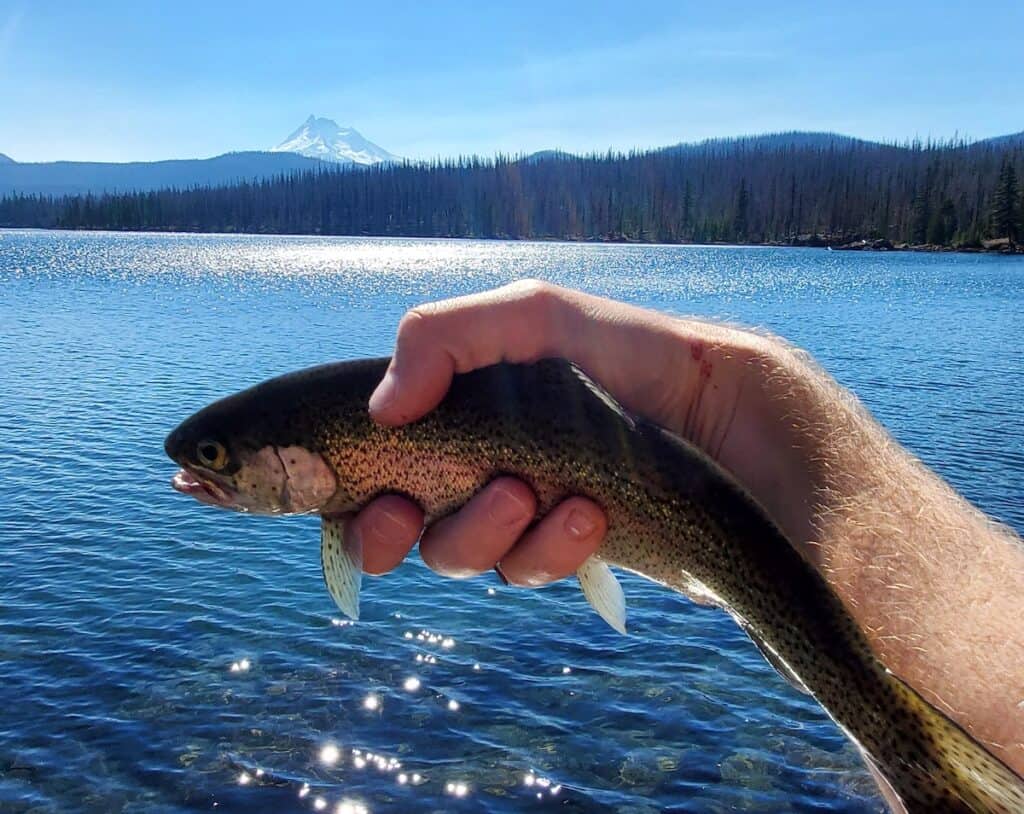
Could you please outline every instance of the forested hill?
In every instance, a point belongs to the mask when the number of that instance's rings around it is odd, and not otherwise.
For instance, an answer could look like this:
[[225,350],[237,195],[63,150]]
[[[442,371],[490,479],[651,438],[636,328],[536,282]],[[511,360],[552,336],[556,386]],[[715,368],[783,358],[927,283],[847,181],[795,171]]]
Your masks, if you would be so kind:
[[388,165],[359,170],[326,168],[261,181],[210,188],[59,198],[16,196],[0,199],[0,226],[146,230],[679,242],[802,243],[824,240],[833,243],[877,239],[895,243],[976,246],[991,238],[1009,238],[1010,247],[1021,237],[1021,190],[1016,178],[1024,169],[1024,135],[975,143],[887,145],[819,134],[785,134],[672,147],[650,152],[579,157],[555,152],[521,158],[463,159],[421,164]]

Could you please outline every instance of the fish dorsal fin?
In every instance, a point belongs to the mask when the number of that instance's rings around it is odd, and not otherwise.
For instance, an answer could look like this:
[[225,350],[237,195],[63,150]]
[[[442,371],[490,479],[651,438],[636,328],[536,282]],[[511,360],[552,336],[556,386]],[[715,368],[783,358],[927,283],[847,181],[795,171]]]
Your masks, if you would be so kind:
[[574,364],[570,364],[570,368],[579,381],[592,393],[596,396],[628,425],[631,429],[635,429],[635,421],[617,400],[580,368]]
[[790,685],[803,694],[812,695],[811,692],[793,670],[775,651],[769,644],[742,619],[736,617],[736,620],[752,641],[765,659]]
[[591,555],[577,571],[577,577],[585,598],[598,614],[614,629],[620,633],[626,634],[626,607],[625,598],[621,586],[607,564]]
[[348,617],[354,620],[359,619],[359,600],[362,572],[362,548],[360,543],[350,538],[345,540],[343,518],[323,517],[321,523],[321,558],[323,577],[329,592],[339,609]]

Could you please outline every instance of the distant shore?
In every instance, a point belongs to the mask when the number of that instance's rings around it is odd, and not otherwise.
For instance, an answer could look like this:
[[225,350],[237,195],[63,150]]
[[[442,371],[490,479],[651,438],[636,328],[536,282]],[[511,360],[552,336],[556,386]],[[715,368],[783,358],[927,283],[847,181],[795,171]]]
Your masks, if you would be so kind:
[[20,231],[71,232],[135,234],[177,234],[231,236],[397,239],[491,241],[581,244],[655,246],[761,247],[766,248],[812,248],[848,252],[910,252],[935,253],[1024,255],[1024,244],[1016,244],[1006,239],[988,240],[977,246],[952,246],[948,245],[896,243],[883,239],[860,239],[852,240],[822,235],[802,235],[793,240],[744,242],[725,241],[699,242],[644,240],[628,237],[551,237],[539,236],[523,237],[467,235],[333,234],[315,232],[225,231],[205,231],[193,229],[148,229],[78,228],[0,225],[0,231]]
[[844,238],[834,239],[819,235],[802,237],[784,244],[792,246],[811,246],[827,248],[836,251],[894,251],[975,253],[998,254],[1024,254],[1024,245],[1014,243],[1008,238],[986,240],[977,245],[966,246],[964,245],[895,243],[887,239],[869,238],[848,239]]

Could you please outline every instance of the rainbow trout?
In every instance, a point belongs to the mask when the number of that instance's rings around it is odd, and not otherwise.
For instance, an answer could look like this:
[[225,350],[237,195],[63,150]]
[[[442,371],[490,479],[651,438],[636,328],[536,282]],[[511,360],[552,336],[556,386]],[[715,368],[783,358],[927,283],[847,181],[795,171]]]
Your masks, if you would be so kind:
[[368,416],[367,403],[389,360],[330,364],[279,377],[212,404],[181,424],[166,439],[166,451],[181,467],[173,486],[207,504],[263,514],[319,513],[322,517],[321,554],[325,583],[338,606],[352,618],[358,615],[362,551],[344,536],[341,518],[383,493],[405,494],[425,508],[428,524],[456,510],[498,474],[511,474],[532,485],[542,514],[568,495],[587,495],[605,508],[609,522],[605,541],[577,574],[586,599],[614,628],[625,632],[625,600],[609,565],[629,570],[731,614],[774,667],[799,689],[812,695],[861,749],[867,761],[909,812],[1024,812],[1024,781],[879,662],[859,628],[818,571],[799,554],[754,500],[728,474],[695,447],[658,426],[626,413],[603,389],[567,361],[548,359],[529,365],[501,364],[456,376],[443,403],[420,421],[398,428],[379,427]]

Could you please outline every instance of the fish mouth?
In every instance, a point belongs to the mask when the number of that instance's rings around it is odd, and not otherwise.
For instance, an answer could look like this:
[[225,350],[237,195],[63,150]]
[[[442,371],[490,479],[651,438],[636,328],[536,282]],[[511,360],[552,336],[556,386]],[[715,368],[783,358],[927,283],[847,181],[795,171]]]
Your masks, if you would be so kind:
[[188,467],[184,467],[174,475],[170,483],[176,491],[192,496],[200,502],[212,505],[231,508],[235,503],[234,496],[231,491]]

